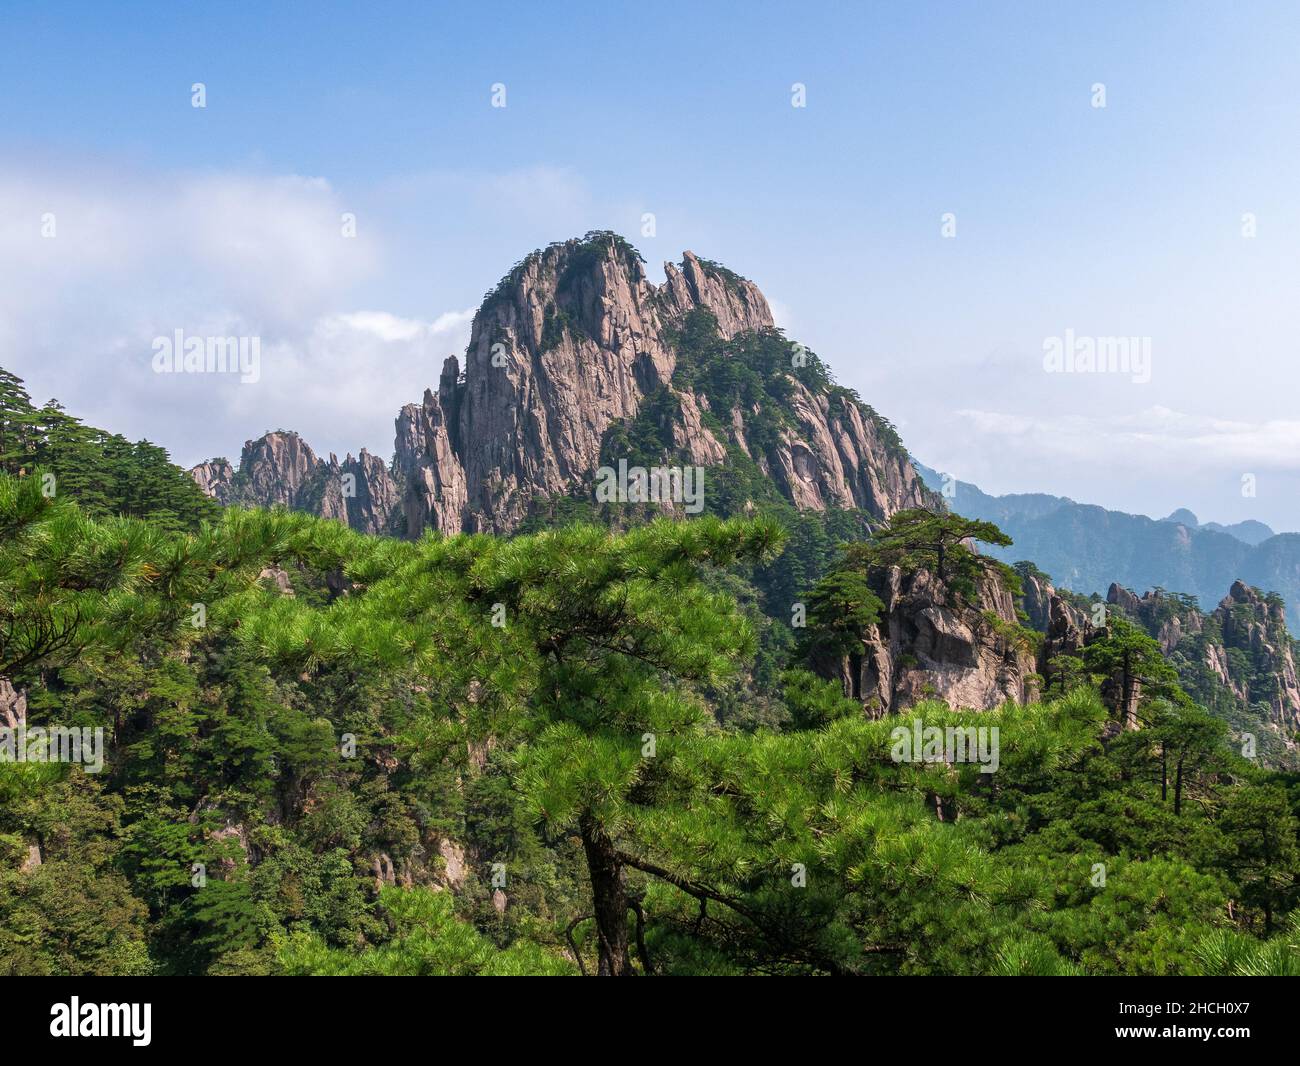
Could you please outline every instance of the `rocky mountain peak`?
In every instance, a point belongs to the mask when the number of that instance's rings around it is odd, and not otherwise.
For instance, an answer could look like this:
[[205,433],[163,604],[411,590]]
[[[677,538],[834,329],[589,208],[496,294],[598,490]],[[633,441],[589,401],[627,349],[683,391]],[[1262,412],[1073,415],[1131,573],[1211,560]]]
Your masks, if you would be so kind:
[[1293,643],[1286,626],[1285,607],[1280,597],[1264,595],[1257,589],[1238,579],[1212,615],[1222,634],[1223,645],[1229,649],[1237,649],[1255,667],[1249,679],[1237,686],[1245,699],[1268,702],[1276,720],[1300,726],[1300,684],[1297,680]]
[[[663,412],[665,451],[704,467],[727,462],[733,447],[799,509],[858,508],[880,518],[931,499],[889,425],[844,390],[833,390],[820,365],[803,380],[775,326],[768,303],[755,283],[688,251],[678,265],[666,264],[663,285],[650,283],[640,254],[616,233],[598,232],[538,249],[517,264],[485,298],[474,319],[464,361],[449,357],[419,403],[406,404],[395,419],[394,480],[374,458],[322,463],[294,434],[272,433],[245,446],[238,473],[209,463],[193,470],[201,486],[228,501],[295,506],[362,523],[358,528],[417,536],[425,529],[510,532],[524,520],[539,500],[589,496],[611,428],[633,424],[649,399]],[[682,330],[702,323],[724,346],[708,358],[746,358],[725,346],[765,337],[790,364],[781,393],[780,433],[772,435],[770,413],[728,401],[727,409],[713,410],[708,397],[677,375]],[[334,472],[351,464],[376,505],[372,508],[340,504],[318,466]],[[769,428],[756,439],[748,423],[761,415]]]
[[311,448],[295,431],[275,431],[245,443],[240,460],[240,473],[247,478],[247,492],[263,506],[280,505],[292,508],[300,491],[322,462]]
[[720,334],[729,339],[744,331],[771,329],[775,324],[770,309],[764,296],[755,284],[714,263],[700,261],[691,251],[685,251],[680,268],[667,261],[664,265],[666,280],[662,291],[677,317],[683,317],[693,308],[702,308],[711,312],[717,321]]
[[276,507],[310,512],[370,533],[391,533],[401,531],[394,521],[401,499],[386,462],[363,448],[355,458],[349,453],[341,463],[333,453],[322,460],[295,431],[273,431],[245,443],[237,470],[226,458],[216,458],[192,468],[190,472],[201,488],[224,505]]
[[1228,692],[1243,710],[1247,708],[1286,733],[1300,725],[1300,684],[1297,680],[1294,646],[1286,626],[1285,606],[1280,596],[1266,595],[1243,580],[1235,580],[1215,610],[1207,615],[1198,609],[1192,596],[1171,594],[1161,589],[1149,590],[1140,597],[1121,585],[1111,584],[1106,601],[1140,625],[1157,641],[1165,655],[1178,665],[1184,685],[1207,701],[1211,698],[1204,686],[1210,684]]
[[[677,333],[693,312],[703,311],[723,341],[774,331],[770,307],[755,283],[687,251],[679,265],[665,264],[666,281],[658,287],[648,281],[640,254],[617,234],[595,233],[536,251],[518,264],[486,298],[473,323],[463,374],[455,360],[444,365],[436,397],[427,392],[423,404],[405,407],[398,420],[397,468],[408,475],[404,504],[408,536],[426,528],[510,531],[524,520],[535,500],[588,493],[610,427],[635,421],[646,399],[668,389],[674,411],[668,431],[674,450],[703,466],[725,462],[728,442],[751,455],[744,426],[754,411],[709,411],[707,399],[674,382],[679,350]],[[754,458],[788,498],[801,507],[860,506],[880,515],[922,501],[925,492],[904,458],[887,456],[874,422],[857,411],[830,411],[826,396],[801,387],[796,379],[789,420],[795,427],[771,453]],[[716,429],[722,419],[732,426],[728,441]]]
[[237,469],[225,458],[219,457],[196,465],[190,470],[190,474],[203,492],[224,506],[232,502],[231,495],[231,486]]
[[1186,508],[1179,508],[1159,521],[1184,525],[1192,529],[1199,528],[1199,521],[1197,517],[1193,512]]

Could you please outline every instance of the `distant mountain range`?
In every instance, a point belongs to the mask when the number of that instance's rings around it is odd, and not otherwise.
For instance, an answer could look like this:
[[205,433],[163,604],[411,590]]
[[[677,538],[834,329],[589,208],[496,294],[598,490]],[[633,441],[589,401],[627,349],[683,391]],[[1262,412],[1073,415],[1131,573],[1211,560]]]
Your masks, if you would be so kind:
[[[993,496],[966,482],[953,481],[946,490],[949,508],[965,516],[994,522],[1014,540],[1012,548],[985,547],[986,551],[1008,563],[1027,559],[1052,576],[1055,585],[1083,594],[1105,595],[1113,582],[1133,589],[1160,589],[1193,595],[1203,611],[1213,610],[1227,588],[1237,581],[1282,595],[1292,619],[1300,617],[1300,533],[1276,534],[1262,522],[1246,521],[1227,526],[1216,523],[1200,524],[1193,512],[1181,508],[1163,520],[1111,510],[1062,497],[1039,493]],[[941,473],[914,461],[915,468],[929,487],[943,493],[945,480]]]
[[1159,521],[1185,525],[1189,529],[1198,529],[1224,533],[1253,546],[1257,545],[1277,534],[1267,525],[1259,521],[1249,520],[1229,525],[1214,522],[1200,523],[1194,513],[1185,508],[1180,508]]

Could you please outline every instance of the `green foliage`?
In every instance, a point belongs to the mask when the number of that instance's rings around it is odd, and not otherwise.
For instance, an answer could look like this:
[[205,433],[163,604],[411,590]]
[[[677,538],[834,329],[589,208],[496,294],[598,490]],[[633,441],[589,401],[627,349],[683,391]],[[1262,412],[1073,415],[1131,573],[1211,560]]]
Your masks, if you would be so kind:
[[[623,532],[582,524],[512,538],[430,535],[416,543],[370,538],[307,516],[232,510],[188,533],[132,518],[89,516],[70,500],[45,498],[35,477],[0,476],[0,654],[6,678],[29,693],[28,721],[104,728],[108,758],[98,777],[66,765],[0,764],[0,972],[15,974],[454,974],[614,972],[660,974],[1125,974],[1293,972],[1300,794],[1292,777],[1259,768],[1230,750],[1223,725],[1185,697],[1122,619],[1081,657],[1074,685],[1049,701],[973,714],[925,702],[898,716],[869,721],[835,683],[784,665],[798,653],[762,601],[788,592],[762,575],[793,543],[807,567],[808,638],[843,651],[877,615],[872,566],[942,564],[948,581],[979,580],[955,524],[907,515],[822,574],[841,526],[796,527],[789,540],[777,518],[658,520]],[[894,731],[915,719],[937,729],[997,729],[998,767],[899,759]],[[1127,671],[1143,684],[1139,729],[1118,731],[1102,693]],[[289,597],[258,576],[269,565],[285,569],[299,594]],[[192,604],[206,604],[206,624],[194,625]]]
[[384,944],[354,952],[330,946],[315,934],[303,931],[275,938],[275,949],[281,972],[291,976],[557,976],[577,974],[575,967],[556,954],[526,942],[502,950],[455,914],[451,896],[421,888],[410,892],[388,887],[380,893],[380,902],[395,925],[394,936]]
[[85,513],[95,517],[118,515],[148,519],[159,528],[171,531],[195,530],[201,521],[215,518],[218,506],[203,493],[188,474],[171,463],[165,450],[145,440],[130,444],[125,438],[86,426],[53,401],[39,409],[33,406],[19,378],[0,367],[0,470],[11,474],[30,473],[38,466],[49,479],[49,487],[57,496],[74,498]]
[[1121,618],[1110,617],[1102,634],[1082,649],[1081,658],[1085,668],[1108,695],[1112,709],[1133,716],[1136,702],[1140,697],[1172,697],[1178,690],[1176,672],[1165,659],[1158,644],[1137,626]]
[[1221,929],[1206,935],[1193,948],[1197,974],[1207,976],[1300,976],[1300,913],[1293,913],[1288,917],[1286,930],[1264,942],[1232,930]]
[[849,563],[860,568],[880,570],[896,567],[908,573],[923,569],[932,573],[943,588],[950,590],[957,603],[974,603],[978,593],[978,583],[987,575],[996,575],[1016,596],[1021,592],[1018,577],[1012,569],[973,550],[968,542],[975,541],[1009,546],[1011,540],[991,522],[966,519],[956,514],[919,509],[899,511],[864,544],[852,546],[848,556]]
[[833,570],[813,586],[807,600],[807,622],[804,655],[811,656],[826,653],[837,657],[859,653],[868,630],[878,622],[883,604],[870,585],[866,575],[857,570],[845,567]]

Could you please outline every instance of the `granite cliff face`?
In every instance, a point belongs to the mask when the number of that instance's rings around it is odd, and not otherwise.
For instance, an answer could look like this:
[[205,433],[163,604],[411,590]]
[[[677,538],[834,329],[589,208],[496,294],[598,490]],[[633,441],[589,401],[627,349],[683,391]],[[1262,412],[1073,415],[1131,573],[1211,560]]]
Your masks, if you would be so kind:
[[868,630],[862,654],[844,658],[838,669],[847,695],[862,702],[868,714],[874,717],[899,712],[924,699],[941,699],[954,708],[987,710],[1009,701],[1025,702],[1037,696],[1035,651],[1017,624],[1016,604],[1004,583],[994,574],[986,574],[978,583],[975,600],[963,605],[926,569],[904,574],[896,566],[886,573],[875,589],[883,604],[880,622]]
[[1279,595],[1267,595],[1242,581],[1236,581],[1214,611],[1204,615],[1187,596],[1174,596],[1161,590],[1152,590],[1139,597],[1126,588],[1112,583],[1106,600],[1139,623],[1157,640],[1166,656],[1179,667],[1185,686],[1208,702],[1208,686],[1219,686],[1244,709],[1254,709],[1261,717],[1286,734],[1300,729],[1300,683],[1297,679],[1294,644],[1287,629],[1284,603]]
[[1061,656],[1076,656],[1096,630],[1092,616],[1059,593],[1045,574],[1035,568],[1020,570],[1022,593],[1022,605],[1027,625],[1043,635],[1038,656],[1038,668],[1046,689],[1051,690],[1059,672],[1053,661]]
[[357,458],[348,455],[341,463],[334,454],[323,460],[296,433],[277,431],[245,443],[237,470],[226,459],[215,459],[192,468],[191,474],[202,489],[222,504],[283,508],[305,511],[343,522],[363,532],[379,534],[397,532],[400,500],[396,484],[383,460],[363,449]]
[[1259,667],[1255,674],[1264,678],[1266,684],[1252,686],[1248,680],[1242,695],[1249,701],[1266,701],[1276,721],[1300,729],[1300,685],[1297,681],[1294,644],[1287,629],[1284,606],[1280,597],[1264,595],[1257,589],[1237,580],[1213,615],[1219,626],[1225,649],[1238,649]]
[[233,502],[231,495],[231,486],[237,471],[226,458],[216,458],[191,468],[189,472],[203,492],[224,506]]
[[[703,314],[722,345],[715,358],[733,358],[724,345],[748,337],[778,338],[768,303],[754,284],[687,251],[679,265],[665,264],[665,283],[652,285],[635,250],[614,234],[593,234],[536,251],[516,266],[485,299],[474,320],[463,367],[455,356],[445,361],[436,387],[398,413],[392,474],[375,456],[321,461],[295,433],[272,433],[246,444],[238,470],[219,458],[192,469],[197,483],[223,503],[280,505],[343,520],[363,531],[417,537],[425,530],[513,532],[538,500],[590,496],[610,428],[635,421],[648,397],[669,396],[672,408],[667,440],[675,456],[705,467],[727,462],[730,448],[751,459],[784,497],[801,509],[861,508],[877,519],[933,500],[885,422],[854,399],[804,371],[794,344],[784,377],[780,432],[755,434],[757,410],[739,405],[714,411],[707,396],[675,380],[683,324]],[[338,474],[354,474],[355,495],[343,495]]]
[[425,527],[510,532],[525,518],[534,499],[589,493],[609,427],[635,420],[647,396],[666,389],[676,406],[669,430],[674,451],[705,467],[724,462],[730,442],[754,459],[787,498],[800,508],[862,507],[880,518],[923,501],[926,494],[906,457],[889,458],[873,421],[855,405],[832,411],[830,397],[803,384],[795,366],[790,367],[789,427],[777,444],[756,456],[746,429],[753,410],[712,411],[707,398],[674,383],[678,353],[677,332],[692,312],[708,312],[722,341],[775,328],[769,306],[755,284],[686,252],[680,265],[666,264],[664,285],[652,286],[635,251],[615,236],[603,235],[551,246],[521,262],[487,298],[474,320],[463,376],[455,358],[444,365],[437,393],[403,409],[398,420],[397,468],[408,476],[403,499],[409,536]]

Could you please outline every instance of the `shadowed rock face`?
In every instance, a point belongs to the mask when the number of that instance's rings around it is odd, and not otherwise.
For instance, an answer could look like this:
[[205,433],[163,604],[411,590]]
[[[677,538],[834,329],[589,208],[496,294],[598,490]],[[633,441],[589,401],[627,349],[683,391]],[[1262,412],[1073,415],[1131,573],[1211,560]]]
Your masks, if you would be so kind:
[[276,507],[305,511],[342,522],[361,531],[375,534],[396,532],[400,500],[396,484],[383,460],[363,449],[356,459],[349,454],[341,464],[333,454],[323,461],[296,433],[276,431],[245,443],[237,471],[226,459],[215,459],[190,470],[199,486],[224,505]]
[[[202,488],[223,503],[280,505],[338,518],[365,532],[418,536],[425,530],[511,532],[525,519],[535,498],[589,493],[606,433],[614,422],[634,419],[648,395],[668,386],[676,405],[670,437],[679,454],[704,467],[726,461],[728,444],[750,456],[787,498],[800,508],[859,507],[879,518],[932,501],[905,454],[884,442],[880,423],[867,409],[792,378],[786,424],[776,442],[758,449],[747,431],[748,410],[710,411],[706,397],[671,385],[677,354],[674,333],[693,310],[708,311],[724,339],[775,328],[769,306],[756,285],[687,251],[679,265],[665,264],[666,282],[651,285],[635,250],[610,234],[550,246],[527,257],[490,293],[476,315],[464,360],[446,359],[436,389],[427,389],[421,402],[405,405],[397,415],[393,475],[375,456],[324,462],[294,433],[270,433],[246,445],[237,471],[224,459],[201,464],[191,472]],[[336,473],[355,476],[355,496],[345,496],[335,487]]]
[[933,576],[924,570],[907,576],[893,570],[889,576],[886,623],[881,635],[881,650],[888,647],[893,664],[888,691],[884,686],[885,675],[874,671],[868,674],[885,709],[893,710],[910,705],[932,693],[955,707],[989,709],[1010,700],[1023,703],[1034,696],[1030,681],[1036,667],[1033,651],[991,620],[1010,626],[1016,622],[1015,604],[1005,586],[991,575],[980,581],[977,601],[967,608],[953,607]]
[[[1239,649],[1256,665],[1255,679],[1263,679],[1263,685],[1233,677],[1230,669],[1226,670],[1227,682],[1247,702],[1267,701],[1274,722],[1294,728],[1300,727],[1300,682],[1298,682],[1292,643],[1286,626],[1285,609],[1279,598],[1268,599],[1257,589],[1237,580],[1211,616],[1219,622],[1224,649]],[[1230,665],[1230,658],[1224,651],[1219,657],[1225,665]]]
[[840,678],[845,695],[862,702],[865,712],[873,718],[900,712],[925,699],[941,699],[954,708],[988,710],[1010,701],[1024,702],[1037,697],[1037,663],[1034,650],[1018,629],[1015,601],[1006,586],[992,573],[979,581],[974,601],[963,604],[927,570],[905,573],[895,568],[872,577],[873,586],[883,605],[880,622],[868,630],[861,654],[814,665],[819,673]]
[[1270,597],[1238,579],[1214,611],[1207,614],[1157,589],[1138,595],[1118,584],[1111,584],[1106,600],[1144,627],[1168,657],[1178,651],[1183,657],[1193,656],[1243,705],[1266,705],[1269,720],[1278,726],[1291,729],[1300,726],[1300,692],[1291,639],[1286,624],[1285,607],[1280,597]]

